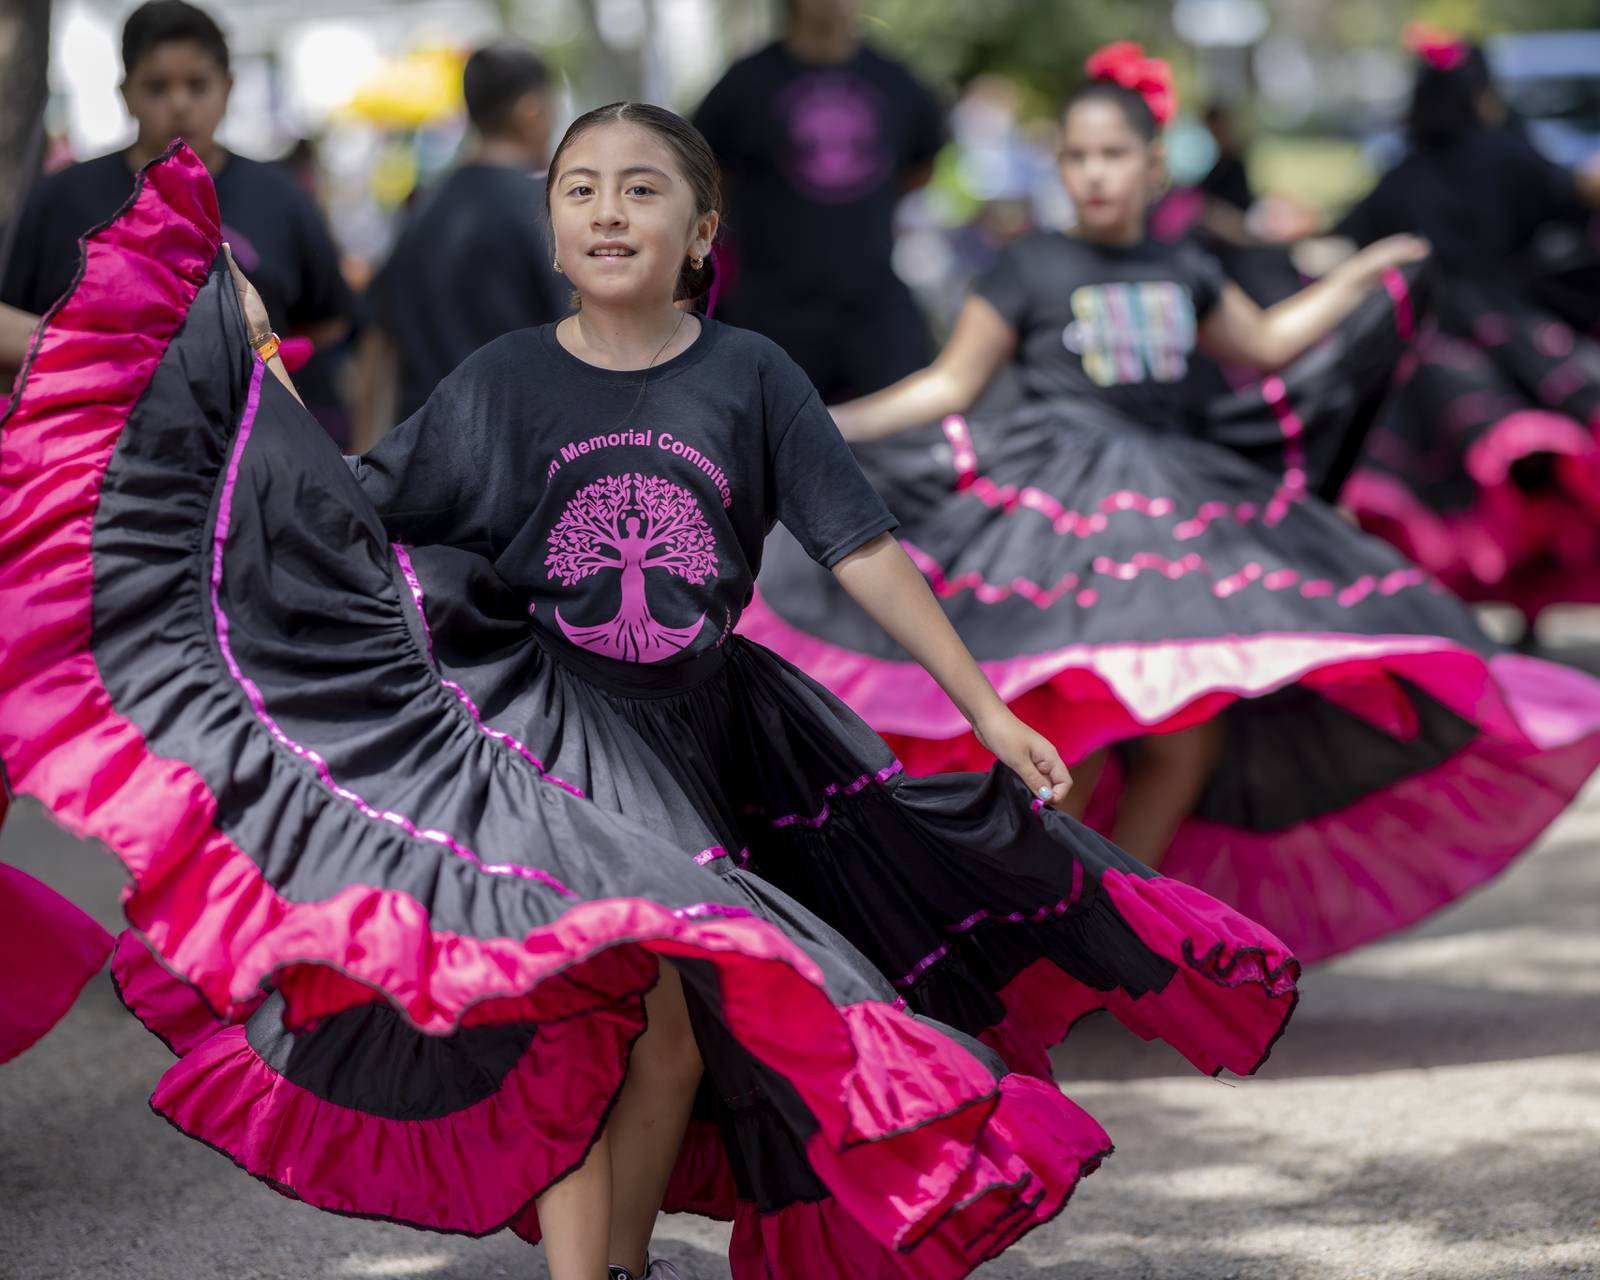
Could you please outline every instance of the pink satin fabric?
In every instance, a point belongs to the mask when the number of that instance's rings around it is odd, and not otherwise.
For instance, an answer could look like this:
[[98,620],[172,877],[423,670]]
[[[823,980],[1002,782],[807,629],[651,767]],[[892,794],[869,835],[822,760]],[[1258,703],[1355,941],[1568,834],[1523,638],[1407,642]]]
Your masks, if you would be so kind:
[[42,1038],[70,1009],[84,987],[103,967],[112,947],[111,935],[88,915],[41,882],[11,866],[0,864],[0,975],[4,975],[0,996],[0,1064],[14,1059]]

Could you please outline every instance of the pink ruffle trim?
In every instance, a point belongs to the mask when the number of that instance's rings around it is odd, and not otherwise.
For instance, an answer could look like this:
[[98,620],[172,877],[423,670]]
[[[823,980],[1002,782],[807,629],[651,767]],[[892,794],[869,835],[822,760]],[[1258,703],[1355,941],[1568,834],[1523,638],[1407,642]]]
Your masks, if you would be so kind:
[[[1214,1076],[1226,1069],[1240,1075],[1252,1073],[1264,1063],[1295,1005],[1300,964],[1277,939],[1221,902],[1171,877],[1144,878],[1107,870],[1103,884],[1117,910],[1155,952],[1175,959],[1177,971],[1164,988],[1135,997],[1073,983],[1064,993],[1058,970],[1047,960],[1037,961],[999,992],[1008,1016],[979,1038],[1002,1054],[1011,1069],[1048,1080],[1052,1079],[1048,1049],[1062,1041],[1077,1021],[1091,1012],[1111,1011],[1119,1022],[1146,1040],[1164,1039],[1201,1070]],[[1195,938],[1211,939],[1204,952],[1195,950]]]
[[[1069,759],[1079,759],[1106,744],[1154,732],[1171,731],[1207,719],[1238,698],[1258,697],[1298,682],[1328,689],[1401,675],[1492,734],[1516,741],[1523,737],[1516,694],[1500,689],[1495,674],[1511,669],[1435,636],[1275,633],[1250,636],[1127,644],[1081,645],[980,664],[1005,700],[1014,704],[1037,690],[1072,707],[1072,715],[1052,717],[1063,736],[1056,744]],[[930,762],[949,759],[941,768],[974,767],[975,758],[967,748],[919,750],[914,741],[962,740],[971,735],[964,719],[920,665],[868,657],[797,629],[778,616],[757,594],[740,629],[808,672],[853,707],[880,733],[911,743],[900,757],[913,773],[937,772]],[[1577,699],[1600,728],[1600,684],[1575,674],[1564,696]]]

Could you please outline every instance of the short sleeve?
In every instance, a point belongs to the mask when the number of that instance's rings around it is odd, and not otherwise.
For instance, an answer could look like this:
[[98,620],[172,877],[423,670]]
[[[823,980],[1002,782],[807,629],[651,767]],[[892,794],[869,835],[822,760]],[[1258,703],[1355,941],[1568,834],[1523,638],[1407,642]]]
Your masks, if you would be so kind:
[[1220,301],[1228,279],[1221,265],[1215,257],[1191,244],[1186,244],[1183,249],[1184,278],[1190,289],[1197,319],[1203,322]]
[[812,559],[828,569],[877,536],[896,528],[898,523],[862,471],[818,395],[796,366],[782,372],[783,387],[775,402],[792,402],[797,392],[802,394],[799,406],[787,423],[779,425],[769,451],[774,515],[792,533]]
[[991,304],[1014,330],[1020,333],[1026,329],[1033,306],[1033,297],[1024,263],[1022,244],[1014,244],[1003,251],[977,278],[972,289],[973,293]]

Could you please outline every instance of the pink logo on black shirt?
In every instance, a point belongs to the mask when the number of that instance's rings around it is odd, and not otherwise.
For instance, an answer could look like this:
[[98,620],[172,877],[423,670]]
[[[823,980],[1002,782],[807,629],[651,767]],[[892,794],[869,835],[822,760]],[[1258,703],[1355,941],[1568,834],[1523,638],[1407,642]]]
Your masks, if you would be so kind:
[[647,570],[659,569],[699,586],[717,575],[716,540],[691,490],[660,477],[635,473],[602,477],[576,491],[549,535],[548,576],[570,587],[604,569],[621,572],[619,609],[611,620],[597,625],[571,625],[557,609],[557,620],[568,639],[587,650],[621,661],[657,663],[689,647],[703,627],[704,612],[686,627],[669,627],[652,616],[647,596]]
[[857,199],[886,179],[893,165],[883,141],[878,96],[871,86],[851,75],[829,72],[808,76],[789,87],[779,106],[786,119],[789,142],[786,168],[791,181],[801,193],[819,202],[834,203]]

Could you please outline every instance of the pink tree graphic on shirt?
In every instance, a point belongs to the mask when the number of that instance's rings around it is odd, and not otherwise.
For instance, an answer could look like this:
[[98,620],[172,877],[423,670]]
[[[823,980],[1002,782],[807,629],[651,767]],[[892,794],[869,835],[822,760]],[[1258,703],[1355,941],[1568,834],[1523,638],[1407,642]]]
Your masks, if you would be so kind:
[[551,533],[546,561],[549,576],[569,587],[602,570],[620,570],[620,609],[610,621],[594,625],[572,625],[557,611],[557,620],[569,640],[591,651],[623,661],[656,663],[687,647],[701,630],[704,613],[687,627],[671,628],[653,618],[648,605],[646,571],[659,568],[698,586],[716,575],[715,537],[691,491],[660,477],[634,473],[602,478],[580,489],[570,500]]

